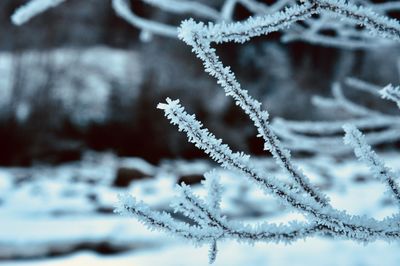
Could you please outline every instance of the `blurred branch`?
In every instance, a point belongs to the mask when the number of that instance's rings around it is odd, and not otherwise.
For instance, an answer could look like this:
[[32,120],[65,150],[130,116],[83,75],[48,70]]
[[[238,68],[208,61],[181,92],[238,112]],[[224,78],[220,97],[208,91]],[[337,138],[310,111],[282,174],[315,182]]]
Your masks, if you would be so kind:
[[64,2],[66,0],[31,0],[31,1],[24,5],[20,7],[15,11],[11,17],[12,22],[16,25],[21,25],[25,23],[31,19],[32,18],[44,12],[49,9],[57,6]]
[[[365,49],[374,48],[384,45],[395,45],[393,41],[386,39],[376,38],[376,36],[369,34],[367,22],[361,29],[356,22],[358,18],[354,17],[350,20],[337,20],[334,14],[327,12],[323,12],[319,17],[305,21],[303,25],[296,24],[289,28],[281,28],[282,34],[281,40],[284,42],[301,41],[309,43],[346,49]],[[296,4],[296,0],[280,0],[270,4],[263,3],[255,0],[226,0],[220,1],[218,9],[196,0],[191,1],[185,0],[140,0],[141,2],[154,7],[168,14],[193,15],[208,22],[235,21],[235,13],[238,5],[242,5],[255,16],[261,16],[278,12]],[[112,7],[118,15],[133,26],[142,30],[141,40],[146,41],[151,40],[152,34],[173,38],[177,37],[176,25],[156,21],[154,17],[145,18],[137,15],[130,5],[129,0],[112,0]],[[12,16],[12,20],[14,24],[19,25],[25,23],[35,16],[43,12],[64,2],[66,0],[31,0],[31,1],[17,9]],[[397,2],[391,2],[374,4],[366,0],[359,0],[354,3],[359,3],[364,11],[372,9],[381,14],[387,14],[400,10],[400,4]],[[346,11],[348,15],[352,12]]]

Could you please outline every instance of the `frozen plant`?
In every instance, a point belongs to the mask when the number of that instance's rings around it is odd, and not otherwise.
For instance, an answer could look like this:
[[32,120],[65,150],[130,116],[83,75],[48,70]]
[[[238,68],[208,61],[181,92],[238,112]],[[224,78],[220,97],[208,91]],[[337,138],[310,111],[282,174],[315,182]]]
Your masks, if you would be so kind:
[[[396,41],[400,41],[400,25],[398,21],[384,17],[367,8],[356,6],[344,1],[322,0],[319,1],[306,1],[271,15],[250,18],[242,22],[209,24],[197,23],[192,19],[184,21],[179,29],[179,37],[191,47],[193,52],[202,60],[206,72],[215,77],[228,96],[231,96],[250,118],[258,130],[258,136],[263,138],[265,144],[264,149],[269,151],[291,180],[290,185],[275,178],[253,164],[249,155],[234,151],[211,133],[194,116],[187,113],[178,100],[167,99],[165,103],[159,103],[158,108],[164,111],[167,118],[182,131],[186,133],[189,141],[202,150],[223,167],[238,172],[249,181],[255,183],[263,191],[276,197],[279,201],[304,215],[306,222],[293,221],[284,225],[265,222],[256,226],[251,226],[240,222],[228,220],[221,212],[219,205],[221,197],[221,189],[214,172],[205,174],[208,196],[205,200],[194,194],[189,186],[182,185],[177,188],[180,195],[172,204],[176,212],[180,212],[195,223],[191,224],[174,219],[170,214],[152,210],[147,205],[128,195],[121,196],[117,212],[134,216],[150,228],[163,231],[191,240],[197,244],[210,244],[209,260],[211,264],[215,259],[217,252],[217,242],[223,239],[233,239],[238,241],[252,243],[259,241],[290,243],[297,240],[317,235],[327,235],[335,238],[346,239],[367,243],[377,240],[394,241],[400,239],[400,225],[399,214],[380,220],[369,217],[348,214],[333,207],[326,196],[313,185],[305,175],[292,161],[289,151],[283,147],[269,124],[267,111],[263,110],[260,103],[249,95],[247,91],[242,89],[229,67],[223,65],[211,44],[216,43],[231,42],[244,43],[254,37],[287,28],[296,21],[308,19],[314,14],[329,14],[343,20],[349,20],[365,27],[371,34]],[[344,125],[345,143],[354,149],[356,156],[368,165],[374,177],[387,185],[390,194],[400,205],[400,195],[396,173],[389,169],[367,143],[363,134],[353,125]],[[383,91],[384,97],[397,99],[398,89],[391,88]],[[366,111],[353,106],[355,111]]]
[[[215,77],[228,96],[231,96],[251,119],[265,143],[264,149],[270,152],[278,164],[292,181],[288,184],[277,179],[255,165],[247,154],[234,151],[211,133],[192,115],[188,115],[178,100],[167,99],[165,103],[159,104],[158,108],[164,111],[167,118],[181,131],[185,132],[189,140],[206,153],[223,167],[238,172],[247,180],[256,184],[264,193],[272,195],[282,203],[304,215],[306,222],[292,221],[286,224],[277,224],[266,222],[253,226],[241,222],[228,220],[220,210],[221,186],[214,171],[205,174],[208,196],[204,199],[194,194],[190,186],[182,185],[177,188],[180,195],[172,204],[176,212],[180,212],[194,222],[190,224],[173,218],[169,213],[152,210],[149,206],[129,195],[121,195],[117,212],[134,216],[150,228],[163,231],[192,241],[196,244],[210,244],[209,260],[211,264],[216,259],[218,240],[229,239],[252,243],[258,241],[291,243],[296,240],[318,235],[322,235],[368,243],[376,240],[395,241],[400,239],[400,220],[398,214],[379,220],[370,217],[351,215],[332,206],[327,196],[316,188],[302,171],[292,162],[290,153],[280,142],[269,122],[268,112],[262,109],[261,103],[251,97],[246,90],[242,89],[230,67],[223,65],[211,44],[231,42],[244,43],[255,37],[278,31],[285,31],[291,26],[297,30],[297,21],[311,21],[313,15],[319,15],[323,24],[329,22],[324,18],[334,19],[344,24],[333,23],[336,25],[361,25],[363,38],[367,33],[377,40],[384,39],[399,43],[400,37],[400,26],[399,22],[372,10],[366,0],[363,7],[341,0],[303,0],[297,5],[290,1],[278,1],[270,7],[253,0],[225,0],[220,12],[204,12],[210,16],[216,16],[211,20],[218,23],[196,23],[193,19],[185,20],[177,30],[172,26],[139,18],[131,10],[126,0],[113,0],[114,9],[121,17],[150,34],[154,33],[178,37],[191,46],[193,51],[202,61],[206,72]],[[363,134],[353,125],[345,125],[345,143],[353,148],[357,157],[369,166],[374,177],[386,184],[389,192],[398,203],[400,196],[396,173],[389,169],[367,143]],[[193,13],[202,17],[199,13],[206,10],[205,6],[194,7],[196,1],[176,0],[166,0],[164,6],[162,1],[148,1],[144,1],[170,12]],[[234,6],[239,2],[260,15],[241,22],[231,22]],[[15,13],[14,21],[24,22],[46,8],[29,8],[29,3]],[[391,88],[383,91],[384,97],[396,101],[398,94],[398,88]],[[346,43],[345,35],[341,35],[338,43]],[[44,0],[32,0],[37,4],[49,2]],[[363,112],[366,110],[352,107],[352,111]],[[328,41],[325,38],[326,43],[336,45],[333,39]],[[312,21],[310,28],[316,27]]]
[[[333,15],[329,12],[321,12],[319,16],[308,19],[301,24],[297,23],[293,24],[290,28],[281,28],[282,35],[281,39],[285,42],[302,41],[314,44],[337,47],[348,49],[363,49],[381,47],[384,45],[392,45],[396,43],[389,39],[376,38],[376,36],[371,36],[367,29],[357,27],[357,20],[337,20],[335,15]],[[212,22],[231,22],[235,20],[235,13],[238,6],[242,6],[254,15],[259,16],[270,15],[282,11],[289,6],[294,4],[299,1],[293,0],[277,0],[270,4],[264,3],[266,1],[248,0],[136,0],[172,16],[177,15],[192,15],[205,21]],[[111,0],[113,9],[115,10],[116,14],[125,20],[133,26],[141,30],[140,38],[144,41],[150,41],[153,35],[159,35],[173,38],[177,38],[178,34],[176,26],[158,19],[151,16],[146,18],[138,15],[128,0]],[[66,0],[31,0],[31,1],[17,9],[12,16],[12,20],[14,24],[19,25],[24,24],[32,18],[45,11],[66,2]],[[354,3],[362,5],[365,10],[372,9],[376,12],[383,15],[387,15],[392,12],[396,12],[400,10],[400,4],[397,0],[383,3],[375,3],[369,0],[353,0]],[[329,3],[326,1],[321,1],[321,7]],[[331,1],[340,3],[341,1]]]

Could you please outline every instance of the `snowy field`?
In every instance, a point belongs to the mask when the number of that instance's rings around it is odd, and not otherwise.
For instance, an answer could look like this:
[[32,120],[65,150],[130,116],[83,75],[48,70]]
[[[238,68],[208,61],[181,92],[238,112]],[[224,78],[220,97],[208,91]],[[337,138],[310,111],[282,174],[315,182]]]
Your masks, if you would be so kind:
[[[29,168],[0,168],[0,255],[1,265],[170,265],[207,265],[208,247],[194,247],[189,243],[158,232],[152,232],[132,218],[117,216],[113,211],[118,193],[129,192],[159,210],[170,210],[169,203],[174,195],[173,188],[179,180],[198,181],[202,174],[213,166],[207,161],[165,161],[156,166],[137,158],[119,158],[111,154],[87,153],[81,161],[52,167],[40,166]],[[365,246],[354,242],[315,237],[289,245],[269,243],[259,243],[251,246],[230,241],[220,242],[216,265],[400,265],[399,243],[376,242]],[[319,157],[299,160],[298,162],[311,179],[329,195],[334,206],[354,214],[365,214],[380,219],[397,211],[394,204],[384,192],[384,186],[372,178],[365,166],[349,157],[338,160],[328,157]],[[285,209],[271,197],[264,195],[250,184],[243,182],[234,173],[219,170],[224,187],[222,207],[226,215],[234,219],[241,219],[252,223],[266,220],[283,222],[292,219],[303,219],[300,215]],[[258,158],[257,162],[280,179],[284,177],[269,158]],[[400,166],[397,154],[388,152],[381,155],[387,164],[398,171]],[[194,184],[195,191],[202,195],[205,191],[200,185]]]

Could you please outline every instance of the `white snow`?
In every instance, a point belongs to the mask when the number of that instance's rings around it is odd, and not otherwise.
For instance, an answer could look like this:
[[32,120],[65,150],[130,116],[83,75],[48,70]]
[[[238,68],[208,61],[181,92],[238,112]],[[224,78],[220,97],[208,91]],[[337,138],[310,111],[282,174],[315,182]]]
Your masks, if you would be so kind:
[[[129,192],[157,209],[168,209],[173,196],[177,177],[182,173],[189,174],[191,164],[194,172],[211,169],[212,165],[204,161],[189,162],[181,161],[166,161],[157,167],[137,158],[119,158],[109,154],[87,153],[83,161],[61,165],[56,167],[10,168],[0,168],[0,188],[2,201],[0,207],[0,258],[16,256],[28,259],[16,261],[3,261],[2,265],[167,265],[207,265],[208,246],[197,248],[187,242],[159,232],[151,232],[135,219],[116,215],[95,212],[98,207],[114,208],[116,202],[117,194],[121,192]],[[218,243],[219,252],[215,265],[384,265],[397,265],[400,258],[398,243],[374,242],[366,246],[349,241],[333,240],[328,238],[314,237],[290,245],[257,243],[253,246],[229,241]],[[383,193],[386,187],[370,175],[367,168],[360,163],[351,159],[340,162],[328,157],[298,160],[299,165],[314,182],[322,186],[331,199],[333,205],[340,209],[346,209],[349,213],[361,215],[366,214],[379,219],[396,212],[396,206]],[[241,219],[250,223],[263,221],[274,222],[284,222],[294,219],[303,219],[301,215],[287,210],[272,198],[261,193],[254,185],[241,182],[238,175],[225,170],[217,170],[223,185],[221,211],[233,219]],[[146,179],[133,182],[126,189],[116,188],[111,185],[117,169],[120,165],[139,168],[155,175],[155,179]],[[90,251],[73,251],[74,247],[83,243],[94,245],[105,243],[115,248],[128,249],[126,252],[108,255],[100,254]],[[399,162],[394,153],[382,153],[382,159],[397,172],[400,168]],[[271,168],[271,159],[257,158],[257,164],[265,163],[267,169],[278,177],[283,173],[278,169]],[[64,255],[47,258],[48,250],[65,251]],[[205,195],[205,189],[200,186],[193,186],[193,191],[200,195]],[[338,178],[332,180],[320,177],[323,172],[330,173]],[[356,182],[356,177],[365,176],[364,182]],[[88,198],[89,194],[96,195],[97,199],[93,201]],[[258,211],[258,216],[252,217],[254,210]],[[14,183],[15,178],[21,179],[20,183]]]

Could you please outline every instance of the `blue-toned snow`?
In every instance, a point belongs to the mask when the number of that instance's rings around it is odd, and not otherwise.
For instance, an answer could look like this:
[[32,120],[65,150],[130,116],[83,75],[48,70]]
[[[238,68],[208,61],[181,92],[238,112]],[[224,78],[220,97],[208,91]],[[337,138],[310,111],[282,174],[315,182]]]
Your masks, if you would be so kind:
[[[158,209],[167,209],[174,194],[173,188],[179,175],[198,174],[208,171],[212,165],[206,161],[187,162],[183,161],[166,161],[155,167],[140,159],[134,158],[119,158],[109,154],[93,154],[88,155],[80,162],[61,165],[57,167],[0,168],[0,258],[20,257],[18,261],[8,260],[0,262],[1,265],[163,265],[208,265],[208,246],[197,248],[187,242],[159,232],[151,232],[134,219],[111,214],[98,213],[94,210],[100,208],[112,208],[117,200],[117,194],[121,192],[129,192]],[[366,246],[350,241],[332,240],[328,238],[314,237],[290,245],[258,243],[252,246],[231,241],[225,241],[218,244],[219,251],[215,265],[398,265],[400,260],[399,243],[375,242]],[[321,186],[331,199],[333,206],[346,210],[352,214],[365,214],[379,219],[396,212],[396,207],[388,195],[384,195],[385,185],[373,178],[367,167],[349,157],[340,162],[329,157],[317,157],[319,158],[298,160],[300,166],[313,182]],[[296,212],[288,212],[271,197],[267,196],[248,183],[240,182],[238,177],[227,171],[220,170],[224,187],[221,207],[223,212],[234,219],[243,219],[249,222],[269,221],[274,222],[303,218]],[[105,243],[117,248],[128,248],[126,252],[109,255],[101,255],[89,250],[84,250],[48,258],[49,250],[66,250],[81,243]],[[115,188],[112,184],[116,170],[119,166],[132,167],[156,178],[133,182],[127,189]],[[399,157],[394,153],[380,153],[383,160],[397,172],[400,168]],[[256,163],[262,164],[278,178],[285,178],[269,159],[259,159]],[[205,191],[199,186],[193,186],[196,193],[205,196]],[[90,200],[89,195],[96,195],[96,201]],[[15,184],[14,179],[19,179],[21,183]],[[36,259],[20,259],[24,257]]]

